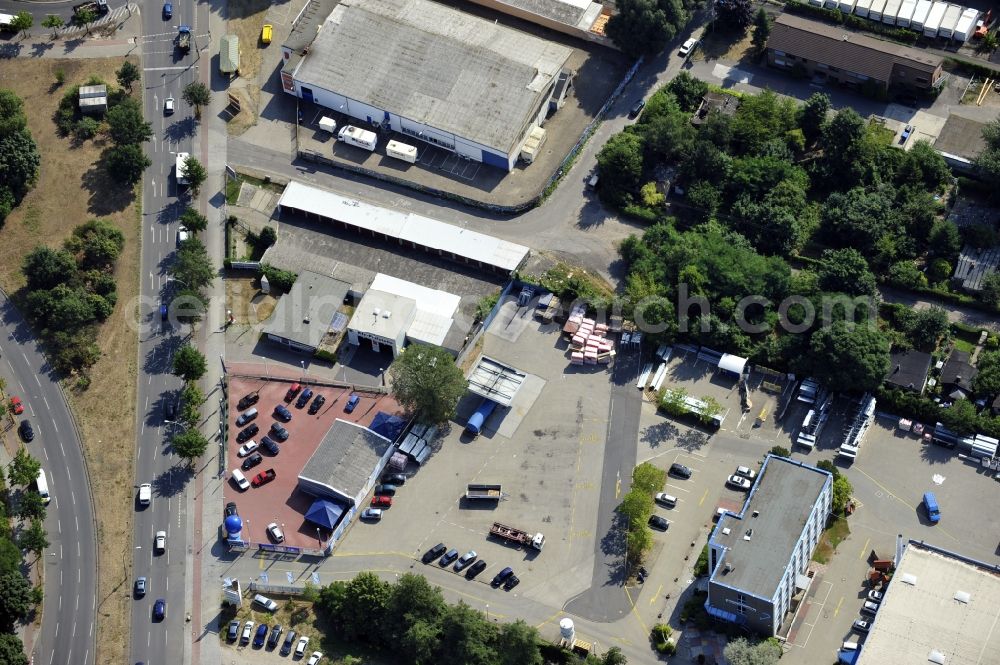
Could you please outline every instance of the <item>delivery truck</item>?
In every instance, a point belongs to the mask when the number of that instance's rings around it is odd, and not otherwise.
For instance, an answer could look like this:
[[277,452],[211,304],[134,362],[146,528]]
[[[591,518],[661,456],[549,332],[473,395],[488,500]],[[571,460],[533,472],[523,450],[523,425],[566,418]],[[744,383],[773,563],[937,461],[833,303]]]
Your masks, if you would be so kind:
[[185,161],[189,158],[189,153],[182,152],[178,152],[176,156],[176,180],[178,185],[185,186],[189,184],[186,176],[185,167]]
[[417,148],[412,145],[404,144],[390,139],[386,146],[386,154],[391,157],[410,163],[415,163],[418,155]]
[[467,490],[465,494],[465,498],[471,500],[482,500],[499,501],[502,497],[502,484],[491,484],[471,483],[467,485]]
[[538,551],[543,549],[545,538],[541,532],[533,534],[498,522],[494,522],[490,530],[491,535],[516,545],[530,547]]
[[371,151],[375,150],[377,143],[377,135],[373,132],[349,125],[342,128],[338,135],[338,139],[343,142],[351,145]]

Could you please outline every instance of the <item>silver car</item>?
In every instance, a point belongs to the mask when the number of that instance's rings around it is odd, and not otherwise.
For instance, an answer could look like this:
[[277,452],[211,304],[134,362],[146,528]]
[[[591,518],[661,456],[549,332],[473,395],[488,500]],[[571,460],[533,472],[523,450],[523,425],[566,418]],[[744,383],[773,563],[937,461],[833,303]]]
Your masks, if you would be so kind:
[[171,96],[164,99],[164,115],[172,115],[175,110],[175,99]]
[[454,565],[454,570],[457,572],[462,570],[475,561],[478,555],[475,551],[470,550],[470,551],[460,557]]

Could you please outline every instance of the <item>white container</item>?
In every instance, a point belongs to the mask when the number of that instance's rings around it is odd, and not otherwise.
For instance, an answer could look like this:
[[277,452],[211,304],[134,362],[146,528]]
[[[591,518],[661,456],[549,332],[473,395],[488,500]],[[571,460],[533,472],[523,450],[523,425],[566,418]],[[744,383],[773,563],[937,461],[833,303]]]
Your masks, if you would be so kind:
[[873,0],[872,4],[870,8],[868,17],[874,21],[881,21],[883,12],[888,0]]
[[962,43],[966,42],[971,36],[976,28],[976,24],[979,14],[978,10],[971,8],[967,8],[962,15],[954,31],[953,39]]
[[838,0],[825,0],[824,7],[830,9],[838,9]]
[[938,35],[947,38],[952,38],[956,27],[962,16],[963,8],[957,5],[949,4],[939,27]]
[[937,36],[942,22],[949,5],[942,2],[935,2],[931,8],[927,18],[924,22],[923,33],[925,36],[933,38]]
[[910,20],[910,27],[916,31],[922,32],[926,20],[933,5],[932,0],[917,0],[916,6]]
[[896,19],[896,25],[900,27],[909,27],[911,18],[913,14],[917,4],[916,0],[904,0]]
[[391,140],[386,144],[386,154],[391,157],[410,163],[415,163],[418,156],[417,147]]
[[328,132],[332,134],[336,132],[336,122],[331,118],[325,116],[320,119],[319,124],[320,129]]
[[838,7],[842,13],[846,14],[850,14],[853,10],[856,2],[856,0],[839,0]]
[[857,2],[854,9],[854,13],[858,16],[863,17],[867,17],[873,0],[857,0]]
[[902,4],[902,0],[888,0],[883,11],[882,22],[891,25],[895,25],[896,21],[896,15],[898,14]]
[[377,143],[377,135],[373,132],[349,125],[342,128],[338,135],[338,139],[343,142],[371,151],[375,150]]

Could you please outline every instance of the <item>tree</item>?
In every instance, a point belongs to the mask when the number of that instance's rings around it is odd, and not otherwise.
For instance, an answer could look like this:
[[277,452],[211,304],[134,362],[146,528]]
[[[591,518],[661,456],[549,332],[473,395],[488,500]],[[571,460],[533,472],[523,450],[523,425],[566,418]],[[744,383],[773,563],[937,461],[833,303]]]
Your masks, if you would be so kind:
[[812,94],[799,110],[798,119],[799,126],[809,144],[815,142],[822,134],[827,122],[827,116],[832,106],[830,98],[827,94],[818,92]]
[[200,117],[200,111],[201,107],[206,106],[210,103],[211,93],[207,86],[199,82],[193,82],[186,85],[182,92],[182,98],[191,106],[195,107],[195,113],[196,117]]
[[666,472],[650,463],[646,462],[634,467],[632,475],[632,488],[651,495],[662,490],[666,479]]
[[341,612],[337,619],[339,626],[348,640],[358,640],[377,641],[382,628],[391,593],[390,584],[380,579],[374,572],[365,571],[360,573],[347,583],[340,608]]
[[200,408],[205,400],[204,394],[194,381],[187,381],[181,392],[181,408],[180,419],[190,427],[194,427],[200,421]]
[[6,136],[21,131],[27,127],[27,118],[24,109],[23,100],[12,90],[5,88],[0,88],[0,137]]
[[180,457],[192,464],[205,453],[209,444],[208,440],[196,429],[187,429],[174,436],[171,442],[175,453]]
[[542,665],[543,660],[538,647],[539,635],[537,629],[528,625],[523,620],[519,619],[511,623],[504,623],[500,628],[496,640],[496,650],[499,654],[499,665]]
[[89,116],[85,116],[76,122],[73,128],[73,134],[76,139],[81,142],[95,137],[100,129],[100,125],[97,120]]
[[478,665],[497,665],[499,657],[492,648],[497,630],[492,624],[486,622],[481,612],[471,608],[462,601],[458,605],[449,607],[441,621],[441,646],[438,662],[442,665],[466,665],[474,663]]
[[260,247],[265,248],[269,247],[275,244],[277,240],[277,234],[275,228],[270,226],[265,226],[261,231],[258,238],[259,240]]
[[14,543],[8,537],[0,538],[0,575],[19,572],[22,560],[22,554]]
[[952,177],[950,169],[942,156],[925,140],[919,140],[905,153],[905,157],[897,173],[896,180],[898,185],[917,185],[927,190],[934,191],[941,189]]
[[829,326],[821,328],[813,333],[810,342],[811,355],[797,359],[807,375],[811,373],[832,391],[855,393],[873,391],[881,384],[889,368],[889,343],[883,334],[873,326],[866,324],[853,325],[843,321],[838,321]]
[[26,578],[21,573],[8,573],[0,576],[0,627],[6,632],[13,632],[17,623],[25,618],[32,606],[32,593],[31,586]]
[[52,28],[53,32],[52,35],[54,39],[57,34],[58,29],[64,26],[65,23],[61,16],[48,14],[42,22],[42,26],[48,28]]
[[419,618],[435,626],[440,620],[446,605],[440,588],[432,586],[423,575],[408,573],[402,575],[392,587],[390,596],[386,605],[385,626],[389,634],[402,640],[410,625]]
[[1000,38],[995,30],[987,33],[980,41],[980,42],[976,47],[976,51],[982,53],[991,53],[997,49],[1000,44]]
[[980,299],[985,303],[994,307],[1000,306],[1000,273],[994,272],[983,278],[981,285]]
[[612,204],[625,205],[631,201],[632,193],[638,191],[643,163],[643,145],[641,140],[636,134],[629,132],[622,132],[611,137],[605,144],[597,155],[598,168],[602,184],[601,192]]
[[872,179],[876,149],[868,137],[865,121],[852,108],[843,108],[833,118],[823,129],[819,143],[824,155],[817,163],[818,168],[814,182],[820,181],[829,189],[845,190],[861,183]]
[[10,27],[17,32],[27,32],[32,27],[34,19],[31,13],[27,11],[19,11],[14,16],[13,20],[10,21]]
[[616,646],[617,647],[611,647],[603,656],[600,661],[600,665],[627,665],[627,658],[622,652],[620,648]]
[[41,162],[36,143],[27,129],[22,129],[0,137],[0,182],[4,188],[10,191],[18,201],[35,181]]
[[207,369],[207,363],[204,355],[189,343],[179,349],[176,353],[173,360],[173,373],[186,381],[196,381],[204,375]]
[[729,642],[724,649],[723,653],[729,665],[775,665],[779,660],[782,654],[781,646],[770,640],[765,640],[755,645],[750,643],[746,638],[740,637]]
[[41,467],[41,463],[30,455],[25,448],[19,448],[16,454],[8,467],[8,479],[11,485],[20,486],[27,486],[34,482],[38,477]]
[[89,35],[90,28],[89,24],[93,23],[98,18],[99,14],[91,8],[84,8],[74,12],[74,21],[79,25],[87,25],[88,27],[87,31]]
[[24,550],[34,552],[36,556],[41,554],[44,549],[48,547],[50,543],[47,538],[47,533],[40,519],[33,519],[29,528],[23,530],[18,537],[18,546]]
[[192,207],[188,206],[180,216],[179,221],[187,230],[194,232],[202,232],[207,228],[208,220],[205,216],[200,214],[197,210]]
[[79,256],[80,267],[84,269],[101,270],[111,267],[117,259],[124,247],[124,233],[113,224],[103,219],[92,219],[87,222],[74,228],[73,233],[64,243],[66,250]]
[[119,181],[129,186],[133,186],[141,180],[144,170],[149,167],[152,163],[144,153],[139,145],[130,144],[111,147],[106,154],[106,166],[110,175]]
[[19,499],[15,515],[22,519],[39,519],[44,517],[46,507],[42,498],[38,492],[33,490],[26,490],[20,493]]
[[655,182],[648,182],[640,189],[640,199],[645,207],[653,209],[659,208],[663,206],[666,199],[665,195],[658,191],[657,187]]
[[116,72],[118,83],[124,88],[128,89],[131,95],[132,84],[141,79],[141,72],[135,64],[129,61],[125,61],[120,69]]
[[846,476],[840,475],[835,478],[833,484],[833,493],[831,509],[834,514],[838,514],[842,513],[848,502],[854,489]]
[[1000,185],[1000,117],[985,126],[982,131],[982,137],[985,143],[984,147],[974,160],[974,164],[983,176],[995,187]]
[[841,475],[839,470],[833,462],[829,460],[821,460],[820,462],[816,463],[816,467],[822,470],[829,472],[833,477],[835,479]]
[[980,354],[977,364],[979,372],[973,380],[973,386],[977,395],[990,396],[1000,394],[1000,351],[988,351]]
[[682,71],[667,84],[666,89],[673,94],[681,110],[691,114],[697,109],[708,90],[708,84],[684,71]]
[[[132,144],[140,144],[150,139],[153,135],[151,123],[144,120],[141,107],[135,99],[128,98],[109,109],[105,116],[105,121],[108,126],[108,135],[116,145],[120,146]],[[120,79],[126,65],[132,64],[126,62],[119,74]]]
[[201,187],[207,178],[207,172],[205,168],[198,159],[192,156],[188,156],[183,165],[185,178],[188,182],[188,185],[193,196],[198,196]]
[[680,0],[616,0],[617,13],[612,16],[606,27],[606,33],[619,48],[627,55],[634,58],[643,55],[657,53],[676,36],[678,29],[687,22],[688,15]]
[[764,53],[769,36],[771,32],[771,25],[769,17],[762,6],[755,15],[752,43],[754,49],[758,55]]
[[198,238],[192,237],[182,242],[176,254],[175,261],[169,269],[172,276],[192,290],[198,290],[210,284],[216,273],[204,245]]
[[852,296],[865,295],[874,297],[878,292],[874,274],[870,271],[867,261],[858,251],[852,248],[833,250],[824,250],[818,272],[819,287],[825,291],[845,293]]
[[715,7],[716,22],[720,27],[731,30],[741,35],[744,34],[754,20],[753,5],[752,0],[715,0]]
[[956,258],[959,254],[961,247],[961,237],[957,227],[953,222],[946,220],[939,220],[934,223],[928,239],[930,251],[933,256],[940,257],[950,260]]
[[0,662],[4,665],[29,665],[28,659],[24,652],[24,645],[17,635],[11,634],[0,634]]
[[789,458],[791,454],[789,450],[783,447],[779,446],[773,446],[768,452],[770,454],[775,456]]
[[431,423],[441,423],[454,417],[457,403],[467,388],[467,382],[460,368],[455,365],[454,358],[446,351],[440,347],[415,344],[409,347],[390,365],[389,372],[394,396],[399,403],[422,422]]
[[915,348],[926,351],[932,351],[936,348],[938,340],[948,333],[950,326],[946,311],[937,305],[922,309],[907,309],[900,323],[903,330]]

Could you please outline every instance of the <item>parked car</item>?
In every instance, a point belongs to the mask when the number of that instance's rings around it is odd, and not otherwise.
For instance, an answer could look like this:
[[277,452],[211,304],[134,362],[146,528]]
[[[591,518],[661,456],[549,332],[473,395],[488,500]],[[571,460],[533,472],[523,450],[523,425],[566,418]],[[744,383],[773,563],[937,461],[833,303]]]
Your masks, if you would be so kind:
[[283,627],[279,624],[276,624],[271,630],[267,642],[267,648],[272,649],[276,647],[281,635],[283,631]]
[[374,490],[374,494],[381,495],[385,495],[394,496],[398,488],[394,485],[388,484],[378,484]]
[[312,397],[314,393],[311,388],[305,388],[299,396],[296,404],[296,408],[303,409]]
[[161,552],[165,551],[166,531],[159,531],[155,533],[154,544],[154,548],[157,552]]
[[299,383],[296,382],[291,384],[291,385],[286,393],[284,400],[290,403],[296,396],[299,392],[301,388]]
[[677,503],[678,499],[674,496],[662,492],[655,495],[655,501],[660,504],[667,507],[673,508]]
[[900,137],[899,144],[905,144],[908,139],[911,135],[915,128],[911,125],[906,125]]
[[[242,464],[241,467],[244,471],[249,470],[258,465],[262,463],[263,459],[262,454],[255,452],[245,459]],[[268,437],[264,437],[265,439]]]
[[446,552],[439,562],[440,567],[447,567],[449,564],[457,559],[459,555],[459,553],[457,549],[452,548]]
[[258,392],[253,392],[242,397],[237,404],[237,410],[243,411],[254,405],[258,402],[260,397]]
[[239,620],[234,620],[230,622],[228,629],[227,636],[228,641],[234,642],[238,639],[241,623]]
[[682,464],[676,463],[672,463],[669,469],[669,474],[682,478],[687,479],[691,477],[692,473],[690,468]]
[[750,489],[752,484],[747,478],[736,475],[732,475],[727,478],[726,484],[731,487],[745,491]]
[[288,430],[278,423],[276,422],[272,424],[270,430],[279,441],[286,441],[289,436]]
[[254,436],[259,432],[259,426],[254,423],[245,428],[239,432],[236,439],[238,443],[242,443],[250,439]]
[[135,579],[134,589],[134,593],[137,598],[140,598],[146,595],[147,589],[147,578],[144,576]]
[[382,509],[376,508],[367,508],[362,512],[361,519],[371,521],[377,521],[381,520],[382,516]]
[[508,591],[512,589],[519,584],[519,579],[515,574],[511,574],[504,583],[504,589]]
[[444,543],[439,543],[430,549],[422,556],[422,561],[425,565],[437,559],[448,549]]
[[880,604],[884,596],[882,592],[875,590],[870,590],[867,596],[868,600]]
[[242,458],[247,456],[256,451],[258,447],[258,443],[254,440],[250,440],[241,446],[238,451],[238,457]]
[[669,523],[666,519],[661,516],[657,515],[653,515],[649,517],[648,522],[649,526],[661,530],[665,531],[669,528]]
[[287,656],[292,650],[292,646],[295,642],[297,634],[294,630],[289,630],[286,636],[279,653],[283,656]]
[[234,502],[228,502],[225,507],[224,513],[224,517],[228,517],[234,515],[238,515],[237,504]]
[[646,103],[644,99],[638,99],[631,108],[629,112],[629,117],[634,118],[638,117],[644,107]]
[[244,625],[243,631],[241,635],[241,644],[248,644],[250,641],[252,633],[255,623],[251,620],[247,620]]
[[756,477],[757,473],[756,471],[748,467],[744,466],[738,466],[735,473],[740,476],[752,480]]
[[276,417],[284,422],[289,422],[292,418],[292,414],[290,410],[282,404],[278,404],[274,409],[274,413],[275,417]]
[[379,495],[372,498],[371,505],[373,507],[391,507],[392,503],[392,497],[383,495]]
[[242,413],[235,421],[235,425],[238,427],[243,427],[251,421],[256,419],[258,415],[258,412],[256,408],[250,408]]
[[255,487],[260,487],[274,480],[276,476],[276,473],[274,469],[268,469],[265,471],[259,472],[250,483]]
[[471,564],[478,556],[477,552],[471,550],[460,557],[454,564],[454,571],[459,572]]
[[320,652],[317,651],[312,653],[306,665],[318,665],[323,656],[324,655]]
[[261,43],[265,46],[270,44],[272,40],[273,28],[272,24],[264,24],[262,28],[261,37]]
[[271,456],[277,456],[280,452],[280,448],[278,444],[272,439],[266,435],[261,439],[261,444],[267,451]]
[[299,639],[294,652],[294,655],[298,657],[302,657],[309,643],[310,638],[308,636],[304,636]]
[[398,486],[405,484],[406,480],[406,476],[402,474],[387,474],[382,477],[381,482],[385,484],[390,484]]
[[34,439],[35,435],[31,424],[29,420],[25,419],[21,421],[19,428],[19,432],[21,436],[26,442],[30,442]]
[[250,483],[240,469],[232,469],[232,479],[237,486],[239,490],[244,491],[250,488]]
[[21,415],[24,411],[24,406],[21,399],[17,395],[10,397],[10,408],[15,415]]
[[876,614],[879,608],[878,603],[873,602],[869,601],[865,601],[860,611],[863,613],[874,615]]
[[166,603],[165,599],[161,598],[154,601],[153,612],[153,621],[161,621],[165,620],[166,612]]
[[491,585],[496,588],[500,586],[505,580],[513,574],[513,569],[510,567],[506,567],[499,572],[498,572],[491,582]]
[[258,626],[254,637],[252,646],[255,648],[262,648],[267,636],[269,627],[267,623],[263,623]]
[[698,39],[690,38],[684,42],[679,51],[679,55],[683,57],[687,57],[693,50],[698,44]]
[[[175,110],[175,101],[173,97],[169,95],[164,101],[164,115],[168,116],[173,114]],[[164,314],[166,309],[166,305],[161,305],[161,318],[166,321],[166,317],[162,315]]]
[[283,532],[280,526],[276,523],[273,522],[267,525],[266,530],[269,536],[274,542],[279,543],[284,542],[284,537]]
[[308,411],[309,414],[316,414],[322,407],[325,403],[326,400],[324,396],[318,393],[310,405]]
[[477,559],[469,568],[466,573],[466,578],[470,580],[474,578],[487,567],[487,562],[481,559]]
[[866,633],[870,630],[871,624],[868,620],[860,619],[855,619],[852,625],[853,630],[860,632]]
[[360,402],[360,396],[354,393],[352,393],[347,401],[345,405],[344,411],[347,413],[352,413]]

